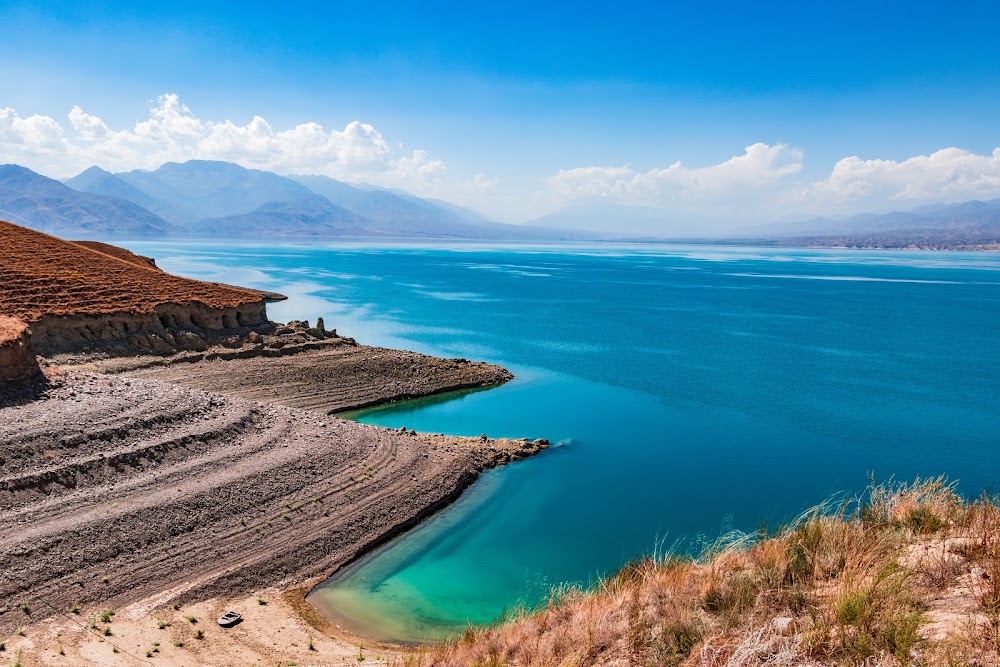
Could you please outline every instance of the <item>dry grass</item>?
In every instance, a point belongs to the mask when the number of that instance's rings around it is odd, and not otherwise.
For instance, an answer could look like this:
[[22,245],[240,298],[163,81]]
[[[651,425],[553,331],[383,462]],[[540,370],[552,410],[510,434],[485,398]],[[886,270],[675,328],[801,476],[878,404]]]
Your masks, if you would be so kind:
[[730,536],[719,541],[698,558],[651,558],[632,563],[588,591],[562,591],[542,608],[487,628],[470,628],[460,640],[406,658],[404,665],[498,667],[502,666],[665,665],[747,666],[754,665],[1000,665],[1000,509],[989,497],[965,503],[942,478],[905,484],[873,485],[860,499],[815,509],[771,536]]
[[145,263],[137,256],[120,249],[113,255],[106,252],[110,247],[77,244],[9,223],[0,221],[0,306],[0,312],[31,324],[46,316],[124,313],[151,313],[157,304],[169,302],[183,305],[199,302],[213,308],[226,308],[259,301],[263,297],[257,292],[171,276]]

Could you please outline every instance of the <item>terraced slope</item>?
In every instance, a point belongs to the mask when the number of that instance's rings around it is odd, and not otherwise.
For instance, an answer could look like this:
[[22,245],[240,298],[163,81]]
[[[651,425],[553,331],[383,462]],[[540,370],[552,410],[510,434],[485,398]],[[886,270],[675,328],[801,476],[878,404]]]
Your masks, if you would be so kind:
[[102,252],[0,220],[0,287],[0,312],[31,323],[52,316],[108,315],[117,313],[154,314],[156,306],[167,303],[183,306],[199,303],[213,309],[232,308],[261,301],[260,295],[250,291],[172,276],[152,267],[145,267]]
[[201,390],[223,393],[247,399],[330,413],[461,389],[493,386],[509,381],[513,376],[509,371],[496,365],[459,359],[444,359],[406,351],[345,344],[331,345],[289,356],[240,358],[199,362],[195,373],[189,364],[158,365],[136,370],[128,369],[127,360],[117,369],[113,363],[97,365],[100,370],[127,372],[130,376],[157,379]]
[[163,605],[173,599],[191,600],[208,595],[235,595],[270,585],[286,586],[324,575],[453,499],[486,468],[538,452],[546,443],[420,436],[381,429],[288,408],[264,405],[148,380],[70,372],[40,400],[0,410],[0,596],[0,632],[0,636],[29,620],[18,606],[24,600],[30,614],[45,616],[79,602],[85,610],[116,606],[161,593]]

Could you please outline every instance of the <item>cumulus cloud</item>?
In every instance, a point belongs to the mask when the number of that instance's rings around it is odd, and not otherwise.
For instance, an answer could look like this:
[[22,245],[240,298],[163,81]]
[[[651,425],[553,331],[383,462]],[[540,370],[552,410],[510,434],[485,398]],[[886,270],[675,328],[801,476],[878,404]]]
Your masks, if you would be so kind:
[[549,180],[557,195],[565,197],[600,197],[630,203],[655,206],[678,202],[696,202],[740,191],[749,192],[778,184],[801,171],[803,164],[802,152],[782,144],[773,146],[762,143],[757,143],[747,147],[742,155],[735,156],[719,164],[698,168],[690,168],[677,161],[668,167],[639,172],[629,167],[586,167],[561,171]]
[[916,156],[902,161],[886,160],[863,160],[855,156],[844,158],[837,162],[828,178],[809,184],[804,193],[805,198],[817,208],[832,207],[854,209],[865,206],[883,206],[889,204],[901,207],[931,202],[949,202],[1000,197],[1000,148],[995,149],[991,155],[980,155],[957,148],[945,148],[928,155]]
[[1000,197],[1000,147],[987,156],[956,148],[947,148],[901,161],[887,160],[864,160],[855,156],[840,159],[825,178],[809,181],[801,178],[805,163],[803,151],[781,144],[756,143],[745,148],[744,152],[718,164],[692,168],[677,162],[665,168],[638,171],[629,166],[593,166],[563,170],[548,179],[542,197],[552,207],[583,201],[605,200],[624,204],[657,208],[684,218],[735,224],[751,221],[765,221],[805,215],[850,213],[914,207],[923,203],[950,202]]
[[165,162],[204,159],[231,161],[249,167],[291,174],[321,174],[346,180],[367,181],[382,185],[426,189],[441,181],[446,172],[445,163],[431,158],[426,151],[416,150],[409,153],[392,149],[379,131],[369,124],[354,120],[341,130],[328,130],[313,121],[287,129],[276,129],[264,118],[255,116],[243,126],[229,120],[211,121],[200,119],[174,94],[164,94],[152,104],[147,118],[126,129],[112,129],[102,119],[74,106],[68,114],[69,128],[65,129],[52,117],[35,115],[23,118],[12,108],[0,109],[0,160],[19,163],[52,176],[70,176],[94,164],[111,171],[154,169]]

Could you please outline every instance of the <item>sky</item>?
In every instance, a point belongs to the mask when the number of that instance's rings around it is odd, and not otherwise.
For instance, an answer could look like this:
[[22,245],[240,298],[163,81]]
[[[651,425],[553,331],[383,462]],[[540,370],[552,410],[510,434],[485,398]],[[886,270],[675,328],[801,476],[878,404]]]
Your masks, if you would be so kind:
[[561,3],[413,2],[232,3],[0,2],[0,162],[14,162],[56,178],[69,177],[95,164],[111,171],[154,169],[164,162],[217,158],[284,174],[316,174],[398,188],[472,207],[497,220],[522,223],[567,207],[623,205],[656,209],[668,224],[694,233],[749,223],[911,208],[929,202],[1000,198],[1000,51],[995,47],[1000,3],[840,2]]

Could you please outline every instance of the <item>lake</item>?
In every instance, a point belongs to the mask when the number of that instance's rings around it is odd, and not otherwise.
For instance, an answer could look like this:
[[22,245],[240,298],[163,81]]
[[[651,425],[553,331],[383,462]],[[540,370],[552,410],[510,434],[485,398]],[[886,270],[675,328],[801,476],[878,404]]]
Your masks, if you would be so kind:
[[996,417],[1000,409],[1000,254],[813,250],[664,245],[574,246],[377,245],[312,243],[250,244],[139,242],[125,244],[175,274],[281,291],[291,299],[268,307],[273,320],[324,317],[328,327],[366,343],[494,362],[513,370],[517,379],[499,388],[408,402],[351,415],[367,423],[457,434],[549,438],[555,445],[536,458],[486,473],[457,503],[338,575],[310,598],[349,629],[375,639],[430,641],[454,635],[470,622],[484,623],[521,604],[544,602],[554,586],[586,583],[637,556],[667,549],[690,549],[727,531],[774,526],[835,495],[862,491],[872,474],[879,480],[948,475],[967,496],[992,488],[999,478]]

